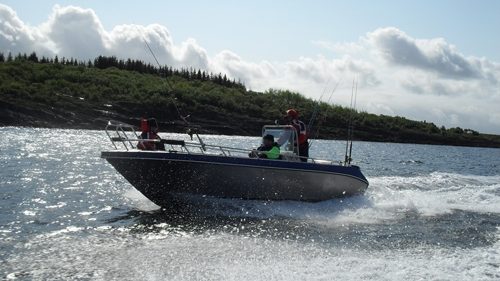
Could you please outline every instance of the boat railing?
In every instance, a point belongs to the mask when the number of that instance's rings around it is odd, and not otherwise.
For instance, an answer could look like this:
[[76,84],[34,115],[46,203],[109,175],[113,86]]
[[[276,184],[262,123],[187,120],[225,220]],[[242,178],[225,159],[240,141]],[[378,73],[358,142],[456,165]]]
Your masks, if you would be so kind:
[[[194,142],[184,142],[182,145],[178,143],[171,144],[171,142],[179,142],[175,140],[149,140],[155,142],[163,142],[171,146],[170,152],[183,152],[191,154],[217,154],[220,156],[239,157],[243,157],[248,158],[251,153],[257,151],[254,149],[247,149],[231,147],[216,145],[204,144],[203,147],[200,143]],[[279,160],[280,161],[285,160],[293,162],[298,162],[302,159],[307,159],[308,162],[322,164],[339,164],[342,162],[335,162],[330,160],[326,160],[309,157],[301,157],[294,154],[293,156],[290,154],[283,154],[281,155],[287,157]],[[180,151],[174,147],[177,145],[180,149]],[[141,139],[137,140],[140,141]]]
[[[243,157],[248,158],[251,153],[256,151],[253,149],[248,149],[201,143],[192,141],[191,142],[182,140],[166,139],[144,139],[140,137],[136,126],[130,125],[122,122],[110,120],[105,128],[106,133],[113,145],[117,151],[121,147],[128,151],[133,150],[137,150],[137,144],[141,142],[148,143],[153,143],[158,146],[164,147],[166,152],[173,153],[202,154],[218,155],[228,157]],[[284,159],[278,161],[284,161],[298,162],[306,158],[308,162],[322,164],[338,164],[340,163],[328,160],[317,159],[310,157],[301,157],[295,154],[282,154]],[[158,152],[163,150],[154,150]]]
[[135,149],[137,147],[132,143],[133,139],[138,139],[140,138],[136,130],[135,126],[118,121],[110,120],[105,128],[105,132],[111,141],[115,149],[119,149],[116,143],[121,143],[127,151],[131,149]]

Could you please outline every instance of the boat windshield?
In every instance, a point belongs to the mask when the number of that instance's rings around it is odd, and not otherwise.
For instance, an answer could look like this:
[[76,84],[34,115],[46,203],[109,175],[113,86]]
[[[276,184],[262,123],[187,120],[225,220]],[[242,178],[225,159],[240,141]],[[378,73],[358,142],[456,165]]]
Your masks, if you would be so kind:
[[294,128],[290,126],[264,126],[262,133],[262,136],[268,135],[273,135],[275,140],[280,147],[282,152],[290,152],[294,153],[296,149],[294,145],[296,138],[296,132]]

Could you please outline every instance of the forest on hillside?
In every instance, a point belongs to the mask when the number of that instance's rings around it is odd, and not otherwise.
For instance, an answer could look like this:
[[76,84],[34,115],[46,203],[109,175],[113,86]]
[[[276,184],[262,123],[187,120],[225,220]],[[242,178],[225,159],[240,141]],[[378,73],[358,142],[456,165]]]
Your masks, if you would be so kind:
[[357,111],[345,107],[315,101],[300,94],[286,90],[271,89],[265,92],[248,91],[240,81],[233,80],[221,73],[211,73],[197,69],[177,69],[167,66],[156,67],[142,61],[112,57],[100,56],[92,61],[81,61],[71,58],[55,58],[38,57],[36,53],[11,55],[0,54],[0,125],[98,129],[102,129],[109,118],[134,123],[142,116],[154,116],[159,120],[164,131],[181,131],[186,128],[179,115],[190,116],[190,122],[201,127],[202,132],[211,133],[249,135],[259,135],[262,125],[269,124],[282,117],[287,108],[296,108],[308,124],[314,110],[318,108],[319,112],[311,132],[312,137],[330,139],[345,139],[350,116],[355,130],[354,138],[358,140],[415,143],[500,147],[500,136],[481,134],[473,129],[447,128],[430,122],[410,120],[404,117],[380,115]]

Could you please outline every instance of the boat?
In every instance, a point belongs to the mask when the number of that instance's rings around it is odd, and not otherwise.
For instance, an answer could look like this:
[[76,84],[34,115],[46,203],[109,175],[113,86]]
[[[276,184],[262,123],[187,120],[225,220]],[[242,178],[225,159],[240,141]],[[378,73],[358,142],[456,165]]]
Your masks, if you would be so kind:
[[[190,131],[191,140],[154,138],[146,139],[138,133],[135,126],[115,121],[109,121],[105,131],[112,143],[113,149],[101,152],[101,157],[107,160],[127,181],[152,202],[160,206],[167,206],[175,195],[183,194],[207,196],[223,198],[234,198],[254,200],[286,200],[316,202],[365,193],[369,183],[357,165],[350,165],[350,161],[337,162],[312,158],[300,158],[296,144],[298,137],[294,127],[287,125],[267,125],[262,128],[262,135],[273,135],[282,151],[278,160],[248,157],[254,150],[243,148],[228,147],[216,144],[206,144],[196,132],[193,142],[193,132]],[[137,150],[137,144],[142,142],[156,143],[159,150]]]

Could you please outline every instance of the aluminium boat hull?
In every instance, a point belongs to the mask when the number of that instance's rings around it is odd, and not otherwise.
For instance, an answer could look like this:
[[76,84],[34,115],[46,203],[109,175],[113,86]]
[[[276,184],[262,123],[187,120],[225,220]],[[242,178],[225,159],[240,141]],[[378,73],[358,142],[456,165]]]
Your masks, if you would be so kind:
[[101,157],[105,159],[139,191],[157,205],[164,206],[170,203],[173,194],[195,194],[225,198],[234,198],[264,200],[277,200],[320,201],[363,193],[368,186],[368,182],[357,166],[344,166],[297,162],[221,156],[204,154],[193,154],[150,151],[103,151]]

